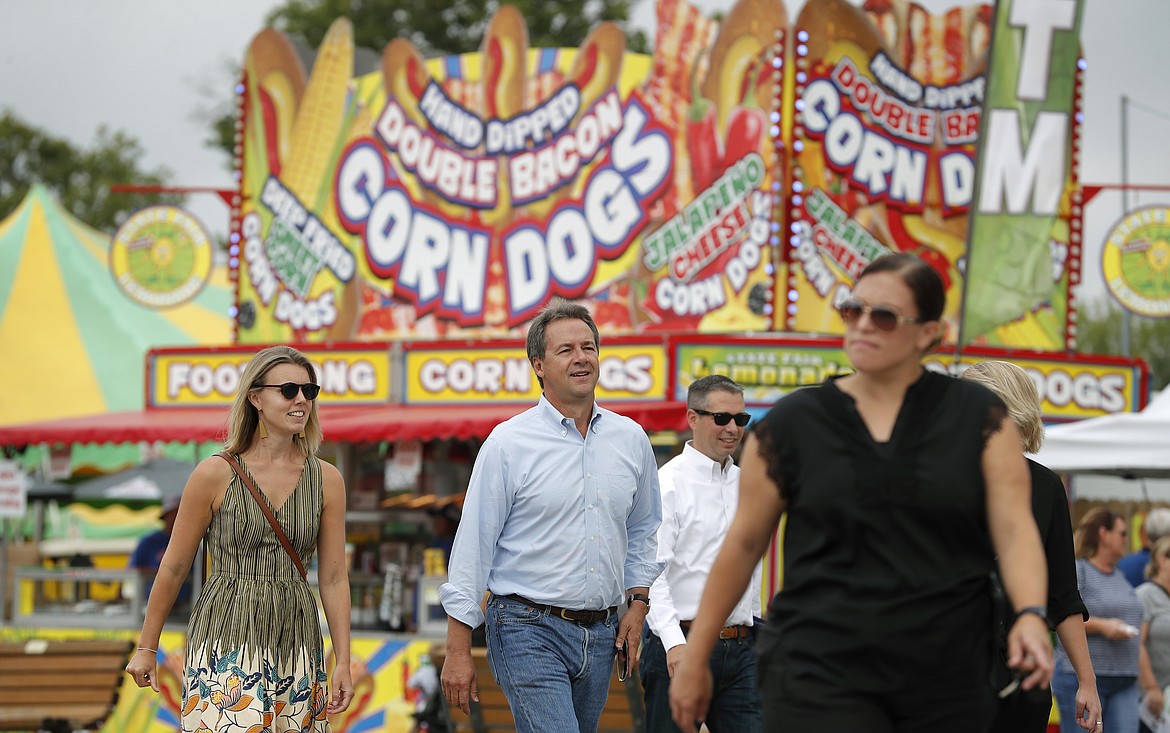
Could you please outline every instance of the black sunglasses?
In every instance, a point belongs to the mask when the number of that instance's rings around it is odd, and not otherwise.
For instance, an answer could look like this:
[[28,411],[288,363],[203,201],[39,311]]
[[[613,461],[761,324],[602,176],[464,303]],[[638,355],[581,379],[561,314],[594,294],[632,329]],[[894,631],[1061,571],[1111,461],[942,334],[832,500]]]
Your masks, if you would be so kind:
[[875,327],[884,331],[892,331],[900,324],[906,324],[925,323],[924,319],[905,316],[899,314],[888,308],[880,306],[875,307],[867,305],[855,300],[847,300],[839,305],[837,309],[843,321],[849,324],[857,322],[863,314],[868,314]]
[[725,426],[734,419],[736,425],[740,427],[745,427],[751,419],[750,413],[738,413],[734,414],[726,412],[710,412],[705,410],[692,408],[696,414],[702,415],[711,416],[714,422],[718,426]]
[[267,384],[257,385],[258,387],[269,388],[278,388],[284,398],[290,400],[294,399],[299,391],[303,392],[306,399],[310,401],[315,400],[321,389],[320,385],[312,383],[298,384],[291,382],[287,382],[279,385],[273,384]]

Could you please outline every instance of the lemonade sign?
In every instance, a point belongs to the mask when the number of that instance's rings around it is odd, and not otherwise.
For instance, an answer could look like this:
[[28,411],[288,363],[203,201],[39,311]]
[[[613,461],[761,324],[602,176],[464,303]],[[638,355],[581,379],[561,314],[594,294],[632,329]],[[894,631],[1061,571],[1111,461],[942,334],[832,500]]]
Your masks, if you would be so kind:
[[1163,207],[1150,207],[1134,211],[1123,218],[1107,237],[1103,251],[1103,274],[1109,290],[1121,305],[1139,315],[1156,318],[1170,317],[1170,209]]
[[141,209],[128,218],[115,233],[109,252],[110,269],[119,288],[132,300],[150,308],[167,308],[180,305],[194,298],[206,284],[211,272],[213,250],[209,236],[200,222],[181,208],[167,205],[159,205]]

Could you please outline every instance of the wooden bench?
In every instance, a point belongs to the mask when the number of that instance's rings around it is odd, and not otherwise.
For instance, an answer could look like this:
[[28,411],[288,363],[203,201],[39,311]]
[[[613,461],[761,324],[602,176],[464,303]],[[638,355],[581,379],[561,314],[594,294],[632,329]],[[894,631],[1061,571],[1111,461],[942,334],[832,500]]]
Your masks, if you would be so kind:
[[123,680],[124,668],[135,644],[131,641],[48,641],[35,639],[24,643],[0,643],[0,730],[42,731],[60,733],[99,728],[114,709]]
[[[476,666],[479,703],[472,703],[470,716],[464,715],[458,708],[449,711],[457,733],[504,733],[515,730],[515,723],[503,692],[495,680],[488,663],[486,648],[472,648],[472,656]],[[643,696],[636,667],[625,683],[618,680],[616,674],[612,674],[609,696],[599,723],[598,733],[627,733],[643,730],[645,718]]]

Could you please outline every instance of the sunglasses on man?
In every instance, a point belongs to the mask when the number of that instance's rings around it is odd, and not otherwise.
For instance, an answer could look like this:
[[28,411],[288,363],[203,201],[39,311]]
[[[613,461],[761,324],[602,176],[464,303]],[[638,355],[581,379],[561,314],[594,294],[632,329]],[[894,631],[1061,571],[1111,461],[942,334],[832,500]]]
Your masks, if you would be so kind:
[[287,382],[282,384],[267,384],[257,385],[258,387],[267,388],[278,388],[283,398],[290,400],[295,399],[298,391],[302,392],[307,400],[312,401],[318,396],[321,386],[313,383],[298,384],[291,382]]
[[692,408],[696,414],[712,417],[715,424],[720,427],[728,425],[733,419],[738,427],[745,427],[751,419],[751,415],[747,413],[710,412],[705,410]]
[[839,305],[837,309],[843,321],[848,324],[852,324],[860,320],[861,314],[868,314],[873,325],[881,331],[892,331],[900,324],[906,324],[925,323],[924,319],[905,316],[899,314],[888,308],[880,306],[870,306],[855,300],[847,300]]

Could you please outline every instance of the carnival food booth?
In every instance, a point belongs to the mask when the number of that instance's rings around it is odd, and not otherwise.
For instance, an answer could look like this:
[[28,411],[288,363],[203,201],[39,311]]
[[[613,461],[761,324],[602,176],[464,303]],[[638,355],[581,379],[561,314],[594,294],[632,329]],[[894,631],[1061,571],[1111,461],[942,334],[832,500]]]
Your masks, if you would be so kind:
[[[534,404],[540,392],[523,347],[527,323],[555,295],[587,305],[602,332],[598,401],[644,426],[662,462],[682,448],[687,385],[706,374],[725,374],[743,385],[749,410],[758,417],[790,391],[847,371],[836,307],[864,265],[887,252],[911,251],[932,265],[947,283],[947,340],[926,367],[954,373],[982,359],[1008,359],[1026,368],[1041,389],[1046,419],[1057,422],[1134,411],[1145,405],[1148,373],[1141,360],[1076,356],[1076,287],[1081,275],[1082,202],[1077,177],[1079,63],[1076,31],[1053,31],[1047,78],[1029,78],[1027,111],[1017,112],[1018,49],[1025,48],[1002,9],[965,1],[937,16],[913,3],[806,2],[792,22],[782,0],[737,0],[719,23],[684,0],[658,0],[654,56],[629,53],[618,26],[600,23],[577,49],[529,48],[525,18],[506,4],[491,18],[479,53],[426,58],[405,38],[390,42],[375,69],[357,68],[351,23],[338,18],[311,62],[280,31],[264,29],[251,40],[238,90],[237,167],[228,255],[234,292],[232,345],[155,348],[145,357],[143,409],[0,427],[0,444],[9,448],[88,442],[213,441],[223,437],[228,405],[250,354],[270,343],[295,343],[318,367],[325,459],[337,464],[347,482],[356,703],[333,723],[334,731],[408,731],[412,708],[403,683],[446,628],[435,598],[446,567],[433,545],[435,517],[456,518],[479,445],[495,425]],[[131,580],[72,567],[69,581],[117,587],[119,628],[97,632],[81,612],[69,624],[38,624],[37,606],[55,580],[37,565],[10,587],[18,622],[2,628],[7,638],[135,636],[141,614]],[[178,719],[183,639],[182,626],[170,625],[160,644],[163,696],[146,695],[127,681],[109,724],[115,730],[172,731]],[[990,108],[1017,125],[989,130],[1006,143],[989,156],[976,150]],[[780,559],[774,544],[765,559],[765,598],[779,589]],[[1040,111],[1049,136],[1028,151],[1020,138]],[[977,172],[990,194],[974,207]],[[1008,51],[988,76],[988,58]]]

